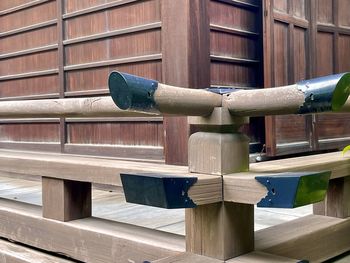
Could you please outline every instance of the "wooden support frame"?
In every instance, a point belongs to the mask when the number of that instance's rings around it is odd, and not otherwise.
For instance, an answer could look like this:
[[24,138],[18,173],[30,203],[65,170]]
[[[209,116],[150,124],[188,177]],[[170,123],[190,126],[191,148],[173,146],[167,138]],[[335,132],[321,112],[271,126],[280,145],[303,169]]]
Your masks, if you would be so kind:
[[69,222],[63,222],[42,218],[40,207],[8,200],[0,199],[0,236],[41,249],[48,251],[62,254],[83,262],[109,262],[113,259],[120,263],[131,261],[137,262],[150,261],[171,256],[185,251],[183,237],[176,235],[117,222],[94,218],[81,219]]
[[346,218],[350,216],[350,178],[348,175],[347,177],[339,178],[330,181],[329,189],[328,189],[326,197],[324,201],[313,205],[313,210],[314,214],[340,218]]
[[64,222],[83,218],[90,217],[92,213],[92,208],[91,183],[74,181],[43,177],[42,180],[42,195],[43,213],[43,217]]
[[[209,0],[162,0],[162,19],[162,82],[171,85],[195,88],[206,88],[210,87],[210,49],[209,45],[210,41],[209,34],[210,30],[209,23],[208,8]],[[186,165],[188,161],[187,150],[187,142],[190,132],[186,117],[164,117],[165,141],[166,146],[164,150],[165,160],[167,164]]]

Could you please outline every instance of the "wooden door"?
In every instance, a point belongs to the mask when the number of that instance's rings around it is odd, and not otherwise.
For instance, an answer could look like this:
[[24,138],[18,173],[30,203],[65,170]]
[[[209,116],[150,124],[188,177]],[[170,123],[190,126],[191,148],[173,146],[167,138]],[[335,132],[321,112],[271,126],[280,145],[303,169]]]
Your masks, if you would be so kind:
[[[271,87],[291,84],[304,79],[327,75],[350,70],[349,60],[345,57],[349,52],[349,30],[348,26],[350,15],[346,10],[346,0],[321,1],[313,0],[264,0],[264,87]],[[268,155],[272,156],[289,154],[342,147],[347,143],[350,130],[349,115],[319,115],[299,116],[295,115],[266,117],[266,150]]]

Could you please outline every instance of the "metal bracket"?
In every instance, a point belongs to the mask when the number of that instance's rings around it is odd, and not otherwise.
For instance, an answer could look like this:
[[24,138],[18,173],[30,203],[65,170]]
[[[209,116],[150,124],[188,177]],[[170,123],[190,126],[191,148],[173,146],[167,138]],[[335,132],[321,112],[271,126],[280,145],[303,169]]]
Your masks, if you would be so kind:
[[326,171],[324,172],[290,172],[254,177],[257,181],[266,187],[268,191],[267,196],[262,199],[257,205],[259,207],[288,208],[293,208],[318,202],[324,200],[328,187],[329,180],[332,172]]
[[193,208],[197,206],[188,195],[188,191],[193,184],[197,181],[197,177],[183,177],[169,176],[162,174],[135,174],[130,173],[126,174],[121,174],[121,179],[125,196],[127,202],[170,209],[181,208]]

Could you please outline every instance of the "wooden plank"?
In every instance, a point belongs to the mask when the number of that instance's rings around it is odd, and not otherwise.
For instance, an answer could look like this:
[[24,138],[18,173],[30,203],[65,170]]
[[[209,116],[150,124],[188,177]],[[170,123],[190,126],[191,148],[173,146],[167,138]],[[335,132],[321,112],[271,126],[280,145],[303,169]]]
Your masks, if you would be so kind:
[[45,250],[66,255],[72,258],[85,262],[138,262],[149,261],[167,257],[184,251],[184,242],[183,237],[176,235],[163,232],[106,220],[94,218],[80,219],[66,223],[42,218],[40,207],[6,200],[0,198],[0,236],[19,242]]
[[51,178],[43,177],[42,180],[42,193],[43,215],[44,218],[52,219],[57,220],[64,222],[83,218],[90,217],[92,213],[91,183],[85,182],[81,182]]
[[226,201],[252,204],[256,204],[260,207],[293,208],[317,202],[324,199],[327,191],[330,176],[330,172],[324,171],[326,172],[291,172],[271,174],[267,173],[253,173],[249,172],[245,173],[239,173],[223,176],[223,182],[224,200]]
[[66,14],[62,17],[65,19],[71,18],[88,14],[95,12],[102,11],[106,9],[110,9],[116,7],[129,4],[138,1],[136,0],[118,0],[120,1],[115,1],[100,5],[94,6],[84,9],[69,13]]
[[322,202],[314,205],[314,214],[334,217],[341,218],[346,218],[350,216],[350,178],[348,175],[347,177],[339,178],[331,180],[330,183],[325,200]]
[[311,262],[322,262],[350,250],[350,235],[346,234],[350,231],[350,219],[341,219],[329,217],[313,215],[305,217],[262,230],[255,232],[255,248],[256,250],[286,257],[297,258],[308,260]]
[[22,246],[22,245],[0,239],[0,261],[7,263],[51,263],[53,262],[58,263],[71,263],[75,261],[73,261],[44,253],[28,247]]
[[161,27],[161,23],[159,22],[156,22],[152,23],[125,28],[116,30],[109,31],[104,33],[102,33],[86,36],[70,39],[64,40],[63,43],[65,46],[68,45],[80,43],[99,39],[108,38],[121,35],[139,32],[141,32],[153,29],[160,29]]
[[207,257],[190,253],[181,253],[181,254],[173,256],[158,260],[154,261],[151,262],[153,263],[224,263],[223,261]]
[[118,65],[136,63],[136,62],[157,61],[162,59],[162,54],[151,54],[149,55],[144,55],[140,56],[123,58],[113,59],[108,60],[104,61],[92,62],[74,65],[69,65],[64,67],[64,71],[69,71],[87,69],[102,67]]
[[331,153],[328,153],[299,157],[290,158],[250,164],[250,172],[267,172],[308,171],[317,171],[328,170],[332,172],[331,179],[336,178],[348,176],[350,173],[350,158],[340,152],[335,152]]
[[270,254],[257,251],[252,252],[226,261],[226,263],[308,263],[305,261],[303,261],[295,259],[288,258]]
[[41,23],[35,24],[30,25],[25,27],[19,28],[12,30],[0,33],[0,38],[7,36],[8,36],[25,32],[39,29],[50,26],[58,24],[56,19],[52,19],[54,20],[46,21]]

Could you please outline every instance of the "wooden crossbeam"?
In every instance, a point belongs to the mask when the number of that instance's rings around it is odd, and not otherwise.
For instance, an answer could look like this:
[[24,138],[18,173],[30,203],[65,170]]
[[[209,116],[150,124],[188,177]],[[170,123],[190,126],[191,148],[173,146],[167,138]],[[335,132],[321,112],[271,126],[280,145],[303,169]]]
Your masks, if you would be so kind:
[[275,173],[254,173],[249,172],[245,173],[240,173],[223,176],[224,198],[225,201],[244,203],[251,204],[255,204],[259,207],[290,208],[293,208],[322,201],[325,198],[331,173],[329,172],[297,172]]
[[[200,205],[222,201],[221,192],[222,192],[221,177],[198,174],[188,173],[187,167],[161,164],[138,162],[110,159],[86,157],[62,154],[23,152],[4,150],[0,150],[0,171],[14,173],[23,174],[29,176],[35,175],[50,178],[59,178],[64,180],[68,180],[95,183],[118,186],[123,186],[119,175],[122,173],[131,173],[136,174],[151,173],[156,174],[161,172],[165,175],[195,177],[197,181],[193,185],[188,191],[190,198],[195,201],[196,205]],[[225,201],[231,201],[252,204],[256,204],[267,195],[268,189],[256,181],[255,177],[264,175],[260,173],[246,173],[231,176],[225,174],[224,181]],[[307,170],[318,168],[331,169],[340,167],[334,167],[332,161],[327,166],[319,167],[321,162],[315,162]],[[338,153],[337,159],[343,163],[343,167],[350,169],[350,162]],[[239,189],[243,190],[237,195]]]
[[328,170],[332,172],[331,179],[343,177],[350,175],[350,156],[348,155],[343,156],[342,152],[334,152],[330,153],[326,153],[307,156],[298,157],[276,160],[258,163],[254,163],[250,164],[250,172],[284,172],[307,171],[317,171]]
[[[256,251],[225,261],[227,263],[307,263],[307,261],[288,258],[270,254]],[[194,254],[190,253],[181,253],[181,254],[154,261],[151,263],[224,263],[224,261],[212,258]]]
[[350,218],[344,219],[323,216],[311,215],[291,221],[265,229],[255,232],[255,248],[256,250],[286,257],[300,258],[308,260],[311,262],[322,262],[350,250],[350,235],[348,234],[350,230]]
[[47,219],[41,217],[41,208],[37,206],[16,202],[9,200],[0,199],[0,236],[44,250],[62,254],[83,262],[139,262],[150,261],[171,256],[185,251],[184,240],[182,236],[144,228],[123,223],[90,217],[69,222],[63,222]]
[[[325,197],[331,172],[266,173],[251,173],[247,172],[223,176],[223,185],[224,201],[251,204],[256,204],[260,207],[292,208],[322,201]],[[222,184],[220,176],[209,176],[201,174],[191,173],[181,176],[162,174],[160,172],[155,174],[134,173],[122,174],[123,187],[125,196],[127,202],[166,208],[193,208],[198,205],[197,200],[198,195],[208,203],[222,202],[221,191]],[[197,181],[203,186],[194,185]]]
[[4,240],[0,240],[0,261],[7,263],[51,263],[53,262],[58,263],[71,263],[76,262],[68,259],[59,258],[59,257],[44,253],[34,249],[11,242]]

